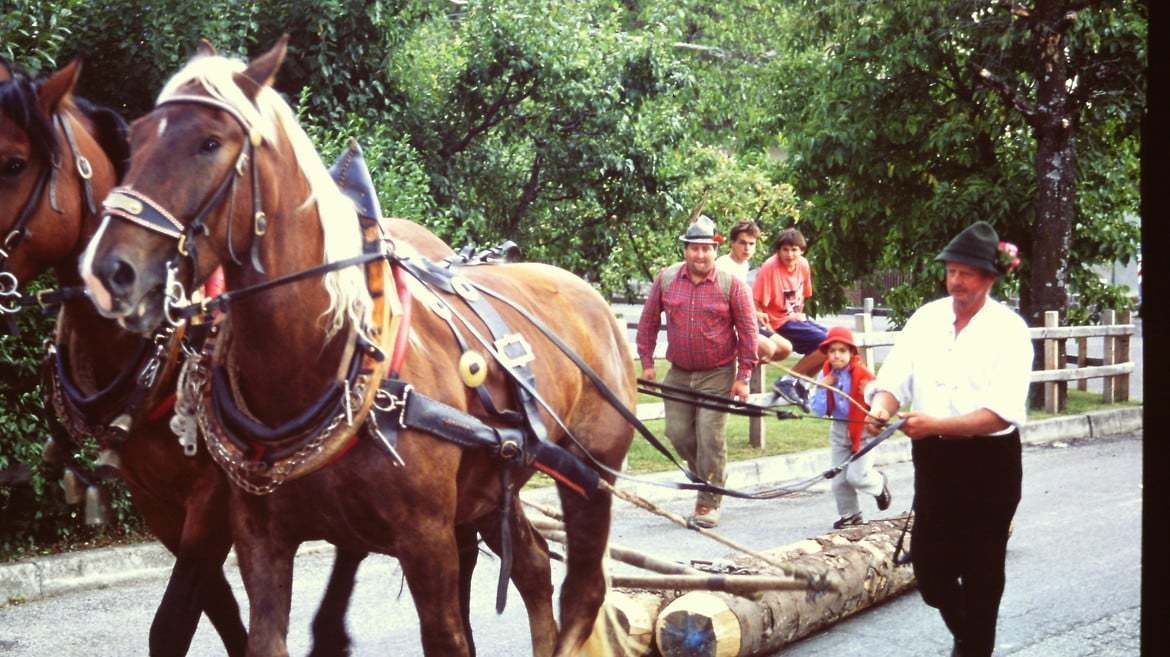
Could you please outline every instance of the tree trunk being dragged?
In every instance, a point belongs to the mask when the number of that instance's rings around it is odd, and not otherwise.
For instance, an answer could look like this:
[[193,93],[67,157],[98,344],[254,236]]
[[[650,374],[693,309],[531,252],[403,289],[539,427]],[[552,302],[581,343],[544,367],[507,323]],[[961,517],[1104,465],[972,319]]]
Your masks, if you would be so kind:
[[[893,553],[905,520],[895,519],[853,527],[766,553],[770,556],[786,555],[794,563],[808,567],[829,568],[841,576],[842,588],[838,591],[769,591],[750,597],[703,591],[690,592],[676,599],[660,611],[656,627],[656,642],[659,653],[665,657],[747,657],[772,653],[787,644],[837,622],[850,615],[908,590],[915,584],[910,566],[894,566]],[[739,566],[752,566],[752,559],[745,557],[732,559]]]
[[581,650],[582,657],[643,657],[654,654],[652,648],[656,619],[661,608],[679,594],[669,591],[610,590],[598,615],[591,635]]

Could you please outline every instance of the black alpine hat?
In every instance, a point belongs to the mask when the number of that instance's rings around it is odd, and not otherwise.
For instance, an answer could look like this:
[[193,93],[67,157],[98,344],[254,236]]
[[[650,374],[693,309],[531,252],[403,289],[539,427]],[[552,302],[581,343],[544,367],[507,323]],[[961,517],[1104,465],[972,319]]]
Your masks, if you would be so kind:
[[962,231],[936,256],[935,260],[945,262],[956,262],[974,267],[995,274],[999,274],[996,264],[999,239],[997,232],[990,224],[984,221],[978,221]]

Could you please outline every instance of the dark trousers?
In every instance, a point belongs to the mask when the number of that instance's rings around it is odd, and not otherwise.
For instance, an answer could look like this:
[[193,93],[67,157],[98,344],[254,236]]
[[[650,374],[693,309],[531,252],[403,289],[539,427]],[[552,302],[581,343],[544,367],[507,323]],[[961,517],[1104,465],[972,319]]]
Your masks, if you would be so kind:
[[915,469],[915,516],[910,553],[919,590],[925,603],[939,610],[954,639],[961,657],[989,657],[993,652],[999,603],[1004,589],[1006,548],[1011,521],[1020,499],[1022,477],[1021,448],[1018,431],[1003,436],[949,439],[929,438],[913,441],[912,452]]

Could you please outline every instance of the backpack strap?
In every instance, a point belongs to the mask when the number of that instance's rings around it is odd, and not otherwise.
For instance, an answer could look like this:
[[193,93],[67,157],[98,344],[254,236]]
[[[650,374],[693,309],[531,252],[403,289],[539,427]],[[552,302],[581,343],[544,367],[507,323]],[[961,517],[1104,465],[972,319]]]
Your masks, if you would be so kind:
[[[717,282],[723,294],[725,301],[730,302],[730,291],[732,284],[732,275],[716,266],[716,274]],[[680,274],[686,262],[678,262],[663,269],[661,275],[663,284],[669,284]]]

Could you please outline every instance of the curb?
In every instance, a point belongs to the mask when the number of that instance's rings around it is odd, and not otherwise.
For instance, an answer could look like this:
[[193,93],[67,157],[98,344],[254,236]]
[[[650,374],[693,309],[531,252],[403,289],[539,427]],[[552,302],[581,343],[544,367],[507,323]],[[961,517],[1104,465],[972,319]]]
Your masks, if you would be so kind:
[[[0,607],[87,590],[150,580],[166,579],[174,563],[174,556],[156,541],[134,545],[103,548],[30,559],[0,566]],[[1142,430],[1142,410],[1140,406],[1048,419],[1029,423],[1022,432],[1021,441],[1029,445],[1043,445],[1078,439],[1092,439]],[[803,452],[728,463],[725,484],[731,488],[745,489],[777,482],[807,479],[824,471],[828,458],[828,447]],[[655,503],[690,497],[694,492],[660,487],[652,482],[678,481],[677,472],[661,472],[625,482],[621,487]],[[875,466],[910,461],[910,439],[900,436],[886,441],[873,450]],[[548,487],[523,491],[520,497],[526,501],[554,507],[559,505],[555,488]],[[297,557],[333,550],[324,540],[302,543]],[[235,550],[228,554],[226,565],[236,565]]]

